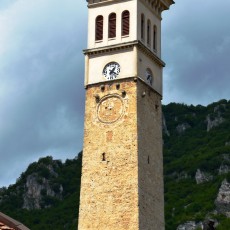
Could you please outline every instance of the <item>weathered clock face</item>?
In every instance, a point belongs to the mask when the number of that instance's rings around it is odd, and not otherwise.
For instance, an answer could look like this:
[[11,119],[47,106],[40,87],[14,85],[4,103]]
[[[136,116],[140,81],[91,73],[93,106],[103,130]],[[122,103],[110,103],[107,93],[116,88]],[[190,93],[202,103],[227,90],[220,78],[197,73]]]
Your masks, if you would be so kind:
[[104,77],[108,80],[113,80],[117,78],[120,72],[120,65],[118,63],[114,62],[111,62],[109,63],[104,67],[103,72]]
[[102,98],[102,99],[99,104],[97,110],[97,115],[99,120],[104,123],[113,123],[115,122],[122,117],[124,110],[123,102],[121,98],[119,96],[115,95],[109,95]]
[[148,69],[147,68],[145,75],[147,81],[152,87],[153,83],[153,79],[152,72]]

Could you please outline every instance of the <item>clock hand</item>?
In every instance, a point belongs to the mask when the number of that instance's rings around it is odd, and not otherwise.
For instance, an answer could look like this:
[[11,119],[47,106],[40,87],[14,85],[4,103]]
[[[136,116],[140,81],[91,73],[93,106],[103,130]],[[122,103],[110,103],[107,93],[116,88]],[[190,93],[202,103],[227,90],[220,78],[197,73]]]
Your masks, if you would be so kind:
[[111,71],[110,69],[110,74],[115,73],[114,71],[116,67],[114,67]]

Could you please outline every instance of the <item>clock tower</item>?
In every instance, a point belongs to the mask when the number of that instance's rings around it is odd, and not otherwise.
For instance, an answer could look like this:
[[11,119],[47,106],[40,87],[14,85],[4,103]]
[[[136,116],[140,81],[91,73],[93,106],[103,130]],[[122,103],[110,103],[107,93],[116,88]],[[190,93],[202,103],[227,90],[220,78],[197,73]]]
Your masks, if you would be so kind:
[[162,71],[165,64],[161,59],[161,12],[169,9],[174,0],[88,0],[88,49],[84,50],[85,58],[85,79],[86,97],[85,116],[83,158],[78,230],[164,230],[164,202],[163,179],[162,132],[162,114],[161,110],[162,88]]

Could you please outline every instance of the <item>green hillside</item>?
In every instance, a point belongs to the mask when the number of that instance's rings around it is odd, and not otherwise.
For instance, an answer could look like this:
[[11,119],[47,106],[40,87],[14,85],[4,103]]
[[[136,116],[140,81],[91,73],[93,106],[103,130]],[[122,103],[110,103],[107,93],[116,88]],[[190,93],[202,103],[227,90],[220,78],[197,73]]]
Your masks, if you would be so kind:
[[[28,168],[25,173],[22,173],[16,184],[9,187],[8,189],[4,188],[0,189],[0,211],[18,220],[33,230],[52,230],[50,229],[61,230],[67,229],[70,230],[76,230],[78,219],[78,213],[80,189],[81,168],[82,160],[82,154],[79,152],[78,159],[68,160],[64,163],[58,160],[53,160],[52,157],[41,158],[38,162],[32,163]],[[42,184],[45,180],[49,181],[50,187],[54,193],[59,194],[59,184],[63,187],[62,197],[59,197],[48,195],[45,188],[41,189],[40,199],[41,208],[35,210],[31,209],[27,210],[23,208],[23,202],[27,189],[25,185],[29,175],[34,175],[35,180],[34,184]],[[34,203],[32,199],[30,203]]]
[[[163,139],[164,137],[164,161],[165,195],[165,208],[166,230],[176,230],[179,225],[193,220],[197,225],[196,229],[199,229],[199,223],[211,220],[218,224],[217,230],[225,230],[229,229],[230,221],[216,206],[215,202],[220,187],[225,178],[230,182],[230,101],[224,100],[206,106],[196,106],[173,103],[163,106],[164,120]],[[50,157],[43,158],[36,162],[31,164],[26,171],[21,175],[16,184],[9,187],[0,189],[0,210],[23,223],[33,230],[69,229],[68,230],[76,229],[79,203],[80,180],[81,170],[81,152],[77,159],[69,160],[63,163]],[[35,196],[31,195],[31,191],[36,188],[39,192],[39,196]],[[230,211],[230,203],[225,209]]]
[[[205,107],[201,106],[190,106],[172,103],[163,107],[167,126],[170,136],[164,134],[164,163],[165,185],[165,204],[166,230],[175,230],[178,225],[189,220],[202,221],[209,216],[222,221],[218,228],[227,230],[228,228],[226,224],[230,224],[229,220],[223,221],[224,217],[210,213],[216,208],[214,202],[217,196],[218,190],[224,178],[230,179],[230,173],[219,175],[218,171],[221,165],[230,165],[230,162],[226,156],[230,156],[230,102],[223,100]],[[212,175],[213,179],[209,181],[199,184],[196,183],[195,176],[197,169]],[[208,131],[208,124],[207,117],[209,116],[211,121],[220,120]],[[188,128],[183,131],[180,130],[181,125]]]

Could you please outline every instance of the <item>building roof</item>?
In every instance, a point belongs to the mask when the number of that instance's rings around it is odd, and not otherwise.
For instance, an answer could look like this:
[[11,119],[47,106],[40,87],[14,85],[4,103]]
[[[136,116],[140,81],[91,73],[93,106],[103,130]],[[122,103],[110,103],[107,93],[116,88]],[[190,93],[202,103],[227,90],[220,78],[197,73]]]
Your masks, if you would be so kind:
[[0,212],[0,230],[31,230],[25,226],[21,223],[4,214]]
[[12,228],[4,224],[5,223],[0,222],[0,230],[16,230]]

